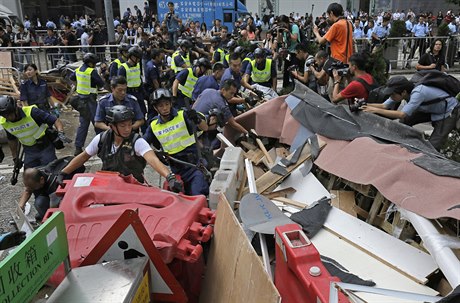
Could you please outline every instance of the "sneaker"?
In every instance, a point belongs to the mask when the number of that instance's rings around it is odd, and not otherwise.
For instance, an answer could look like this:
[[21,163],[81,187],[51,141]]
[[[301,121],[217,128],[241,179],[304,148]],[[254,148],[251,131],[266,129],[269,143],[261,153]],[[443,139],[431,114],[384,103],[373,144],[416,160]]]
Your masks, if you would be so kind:
[[75,149],[74,156],[77,156],[84,151],[83,150],[81,147],[76,147]]

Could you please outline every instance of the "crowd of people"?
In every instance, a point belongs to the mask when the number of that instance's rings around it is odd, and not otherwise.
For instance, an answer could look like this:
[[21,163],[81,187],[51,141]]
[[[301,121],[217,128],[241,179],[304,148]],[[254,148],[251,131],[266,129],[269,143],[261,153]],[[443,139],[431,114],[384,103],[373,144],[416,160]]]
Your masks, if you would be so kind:
[[[173,3],[168,3],[169,11],[163,16],[156,17],[149,14],[148,4],[142,11],[137,7],[124,13],[122,19],[115,19],[115,56],[105,63],[105,49],[97,49],[107,42],[106,30],[101,20],[80,17],[72,23],[64,18],[60,24],[65,29],[58,39],[55,35],[56,25],[50,19],[47,24],[48,34],[43,41],[47,45],[64,45],[77,47],[84,53],[82,63],[69,78],[76,84],[76,94],[69,103],[79,112],[79,125],[74,138],[74,158],[55,175],[43,169],[56,159],[55,149],[71,141],[63,132],[63,125],[56,112],[54,103],[46,87],[46,81],[40,78],[36,64],[31,63],[24,66],[25,81],[21,85],[19,102],[8,96],[0,96],[0,123],[6,131],[15,163],[20,162],[19,143],[24,147],[25,189],[19,204],[23,208],[31,195],[35,194],[39,220],[51,203],[49,197],[50,178],[59,183],[80,169],[88,159],[96,155],[102,159],[102,169],[133,176],[140,184],[145,182],[143,171],[147,164],[167,180],[170,190],[191,195],[207,195],[209,191],[209,165],[219,144],[216,138],[222,127],[232,127],[245,138],[255,136],[236,121],[235,117],[265,100],[268,94],[278,90],[277,72],[283,72],[283,88],[293,86],[296,79],[333,104],[354,103],[358,100],[368,101],[358,105],[358,109],[401,121],[409,125],[422,122],[432,122],[434,129],[430,141],[438,151],[456,125],[459,103],[455,97],[440,89],[422,85],[416,86],[404,78],[394,77],[386,83],[377,83],[372,53],[380,48],[377,42],[369,52],[356,52],[354,36],[358,29],[367,27],[372,39],[383,40],[393,20],[411,20],[416,16],[411,12],[386,13],[370,17],[363,13],[355,14],[345,12],[339,3],[330,4],[325,14],[313,21],[312,16],[284,15],[268,18],[263,21],[257,16],[236,20],[232,31],[218,19],[207,30],[207,24],[191,21],[184,24]],[[443,39],[435,39],[429,52],[420,56],[417,69],[445,71],[442,59]],[[383,84],[387,99],[379,101],[369,99],[371,91]],[[419,22],[406,30],[416,36],[425,17],[420,14]],[[96,135],[86,147],[85,142],[92,123]],[[105,87],[111,92],[98,99],[98,91]],[[69,62],[75,61],[75,52],[65,52]],[[20,31],[14,43],[28,43],[22,38]],[[408,102],[398,110],[394,105],[404,99]],[[434,96],[442,97],[440,102],[431,102]],[[442,20],[454,17],[448,13]]]

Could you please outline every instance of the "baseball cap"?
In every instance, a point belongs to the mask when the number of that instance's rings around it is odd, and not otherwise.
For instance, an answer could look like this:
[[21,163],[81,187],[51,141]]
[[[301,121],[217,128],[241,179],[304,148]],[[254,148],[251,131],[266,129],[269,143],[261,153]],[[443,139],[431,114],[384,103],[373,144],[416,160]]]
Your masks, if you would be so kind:
[[392,94],[395,92],[400,93],[409,87],[411,83],[406,77],[402,76],[396,76],[389,79],[386,85],[386,87],[383,91],[383,94],[388,95]]

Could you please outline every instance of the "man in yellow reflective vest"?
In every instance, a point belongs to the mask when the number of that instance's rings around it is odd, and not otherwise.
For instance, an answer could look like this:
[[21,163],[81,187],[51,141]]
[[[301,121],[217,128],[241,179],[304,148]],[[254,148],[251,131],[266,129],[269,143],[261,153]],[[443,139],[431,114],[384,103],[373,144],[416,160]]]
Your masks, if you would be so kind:
[[54,126],[58,132],[58,140],[65,142],[69,142],[68,138],[66,138],[63,132],[63,125],[61,121],[53,115],[36,107],[35,105],[22,107],[17,107],[16,101],[12,96],[0,95],[0,125],[6,130],[8,142],[14,162],[22,159],[17,159],[18,149],[18,141],[23,145],[24,151],[24,168],[28,168],[46,165],[56,159],[55,148],[52,141],[47,134],[47,129]]
[[223,63],[225,58],[225,52],[221,47],[221,37],[219,36],[213,36],[211,39],[211,44],[213,51],[212,57],[211,64],[220,63],[224,64]]
[[175,51],[171,57],[172,61],[171,62],[171,68],[174,72],[176,74],[178,73],[184,69],[191,67],[190,54],[190,50],[192,49],[193,45],[191,41],[184,39],[179,42],[179,48]]
[[266,58],[266,51],[261,48],[257,48],[254,52],[254,59],[248,65],[244,76],[242,80],[242,85],[246,88],[250,90],[255,91],[251,84],[258,84],[272,89],[276,92],[277,84],[277,74],[275,64],[272,63],[272,59]]
[[[97,98],[97,89],[104,86],[104,82],[97,72],[96,65],[98,58],[95,54],[88,53],[83,56],[83,65],[76,69],[74,73],[70,77],[71,81],[76,81],[76,91],[78,95],[78,100],[79,104],[78,109],[80,113],[79,122],[79,126],[77,130],[75,141],[75,150],[74,155],[80,154],[85,143],[89,128],[89,124],[92,123],[94,127],[94,121],[97,105],[96,96]],[[97,135],[101,130],[94,128],[95,131]]]
[[[172,156],[177,159],[194,164],[198,164],[201,160],[198,155],[195,138],[193,133],[194,125],[205,132],[208,128],[204,115],[192,109],[188,110],[176,110],[172,105],[172,96],[169,90],[162,88],[155,90],[150,99],[150,101],[160,115],[153,118],[144,136],[145,140],[159,150],[162,149],[164,153]],[[173,161],[169,161],[172,173],[179,175],[184,183],[185,191],[186,195],[208,195],[209,191],[209,185],[202,171],[195,167],[190,166],[186,166]]]
[[[141,72],[141,68],[142,50],[137,47],[131,47],[128,52],[128,60],[120,66],[118,72],[118,76],[124,76],[127,80],[127,93],[135,97],[136,98],[141,110],[144,115],[144,117],[147,112],[147,108],[145,102],[145,96],[144,89],[142,81]],[[140,127],[144,133],[146,125]]]
[[194,64],[192,68],[185,69],[178,73],[173,83],[172,89],[172,93],[174,101],[173,105],[176,109],[180,109],[185,106],[184,98],[188,98],[192,101],[192,94],[198,78],[205,74],[211,68],[211,64],[209,60],[205,58],[199,58]]
[[109,77],[110,81],[113,77],[116,77],[118,73],[118,69],[119,69],[121,65],[127,61],[129,46],[127,43],[121,43],[118,47],[119,54],[118,58],[114,60],[110,63],[109,70]]

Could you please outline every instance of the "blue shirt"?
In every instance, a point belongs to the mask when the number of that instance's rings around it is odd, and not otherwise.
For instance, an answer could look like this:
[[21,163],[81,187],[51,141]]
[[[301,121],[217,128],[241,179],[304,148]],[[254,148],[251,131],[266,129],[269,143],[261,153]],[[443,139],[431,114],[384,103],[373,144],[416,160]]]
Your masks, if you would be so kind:
[[[269,81],[261,83],[257,83],[257,84],[270,88],[272,87],[272,79],[277,77],[276,64],[276,63],[272,61],[271,68],[271,76]],[[252,73],[252,64],[248,64],[247,67],[245,74],[251,75]],[[259,70],[263,70],[267,61],[265,59],[263,66],[264,67],[258,67]]]
[[187,69],[185,69],[181,71],[176,75],[175,79],[177,79],[181,85],[184,85],[189,74],[189,70]]
[[[177,20],[175,18],[171,17],[170,18],[166,17],[170,14],[170,12],[166,12],[168,13],[165,13],[164,18],[166,22],[165,22],[169,33],[171,33],[175,32],[179,30],[179,24]],[[174,11],[175,16],[178,18],[180,18],[180,16],[176,13]]]
[[382,39],[388,36],[389,34],[389,30],[388,26],[384,26],[380,24],[376,26],[375,26],[373,31],[376,35],[378,38]]
[[186,54],[180,50],[179,55],[178,55],[174,57],[174,62],[176,66],[177,67],[181,67],[186,63],[182,57],[186,57]]
[[134,96],[127,94],[123,100],[119,104],[115,101],[112,94],[108,94],[99,100],[94,120],[96,122],[105,122],[106,117],[107,109],[116,105],[124,105],[128,108],[132,109],[134,113],[134,120],[140,120],[144,119],[144,115],[141,110],[139,104]]
[[211,109],[218,109],[222,112],[224,121],[228,122],[229,119],[233,117],[231,112],[227,101],[221,94],[219,90],[213,89],[205,89],[198,98],[193,105],[193,109],[202,113],[208,114]]
[[[54,46],[58,45],[59,41],[56,35],[51,35],[53,36],[46,36],[44,39],[44,44],[47,46]],[[58,51],[58,49],[57,48],[53,48],[51,49],[47,49],[47,52],[50,53],[57,53]]]
[[413,26],[412,22],[409,20],[408,20],[405,22],[406,26],[406,30],[412,32]]
[[417,24],[413,26],[412,31],[413,32],[415,37],[426,37],[428,33],[429,32],[428,27],[426,24],[422,24],[418,23]]
[[[51,127],[53,126],[57,119],[58,118],[53,115],[52,115],[45,111],[34,107],[31,111],[31,116],[34,121],[39,125],[43,124],[47,124],[50,128]],[[26,116],[24,112],[21,108],[20,109],[19,107],[18,112],[20,119],[22,119]],[[17,138],[8,132],[6,132],[7,134],[7,138],[10,140],[14,140]]]
[[[91,73],[91,87],[102,87],[104,86],[104,82],[97,72],[96,68],[95,67]],[[70,80],[75,81],[76,81],[76,72],[73,72],[70,77]],[[88,67],[86,64],[83,64],[80,69],[80,71],[84,72]]]
[[[117,76],[118,74],[118,65],[114,62],[112,62],[109,67],[109,79],[113,79],[112,78]],[[124,63],[126,61],[120,56],[117,58],[119,59],[121,63]]]
[[226,80],[230,79],[234,80],[237,85],[237,90],[238,92],[241,86],[242,74],[243,73],[239,73],[235,74],[231,69],[232,68],[227,68],[224,72],[224,73],[221,79],[221,85]]
[[20,89],[20,101],[27,101],[29,105],[38,104],[44,104],[48,103],[48,98],[51,96],[47,86],[47,82],[39,77],[36,85],[30,78],[21,84]]
[[194,89],[192,93],[192,100],[197,100],[199,96],[204,90],[208,88],[212,88],[218,90],[219,88],[219,84],[216,78],[212,75],[209,75],[205,76],[199,77],[194,87]]
[[145,80],[146,86],[150,94],[151,93],[153,92],[153,81],[156,80],[160,83],[160,70],[152,60],[149,60],[146,65],[145,76]]
[[[438,121],[443,119],[449,116],[452,110],[456,107],[458,102],[456,98],[451,96],[446,92],[438,88],[422,85],[418,85],[413,89],[411,93],[410,98],[407,103],[401,110],[403,112],[408,116],[412,115],[417,111],[431,114],[431,121]],[[438,102],[433,104],[424,105],[424,103],[439,98],[446,98],[447,104],[443,101]],[[384,104],[386,108],[393,106],[396,102],[389,98]]]
[[360,38],[364,37],[364,33],[362,29],[363,28],[358,27],[354,29],[353,34],[353,38],[359,39]]

